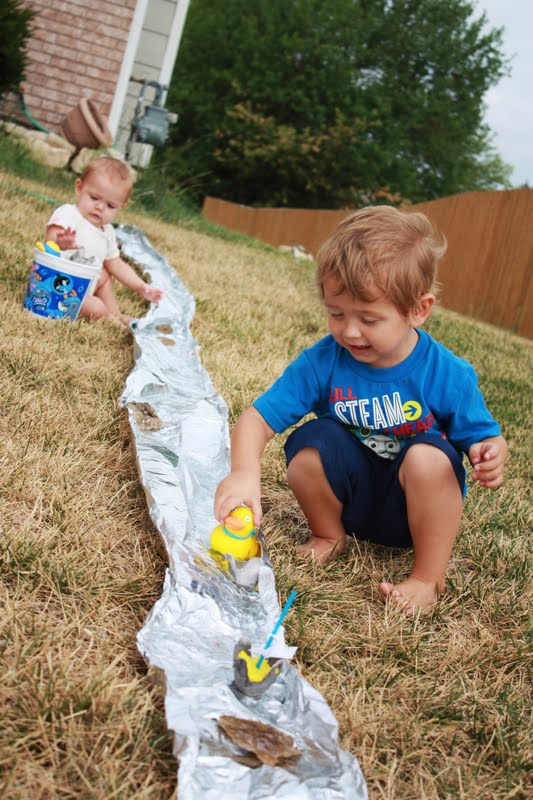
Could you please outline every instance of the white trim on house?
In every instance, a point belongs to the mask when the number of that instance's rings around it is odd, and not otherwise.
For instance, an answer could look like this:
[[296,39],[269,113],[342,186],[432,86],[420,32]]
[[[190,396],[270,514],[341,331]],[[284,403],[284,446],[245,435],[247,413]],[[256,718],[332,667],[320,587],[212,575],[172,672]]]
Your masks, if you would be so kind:
[[174,17],[168,39],[162,66],[159,75],[159,82],[164,85],[168,85],[171,79],[187,14],[190,0],[177,0]]
[[115,92],[108,120],[108,125],[114,138],[116,136],[125,101],[131,75],[132,68],[137,51],[147,10],[149,0],[138,0],[133,17],[127,44]]

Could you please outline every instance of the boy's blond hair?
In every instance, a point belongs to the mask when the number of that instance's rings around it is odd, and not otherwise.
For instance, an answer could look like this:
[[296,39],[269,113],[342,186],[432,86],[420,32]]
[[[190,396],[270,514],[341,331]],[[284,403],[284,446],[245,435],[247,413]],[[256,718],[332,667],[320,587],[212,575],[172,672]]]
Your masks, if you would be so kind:
[[407,316],[416,306],[421,295],[427,292],[437,293],[438,287],[436,282],[437,264],[447,247],[445,237],[437,233],[426,216],[419,212],[407,212],[388,205],[362,208],[342,220],[334,234],[323,244],[317,255],[316,280],[322,294],[324,282],[327,278],[333,278],[345,290],[365,302],[370,302],[380,295],[385,296],[403,316]]
[[126,162],[118,158],[103,156],[94,159],[86,166],[80,178],[82,183],[89,177],[97,172],[101,172],[106,174],[110,180],[123,182],[125,191],[125,201],[129,198],[133,187],[134,181],[132,172]]

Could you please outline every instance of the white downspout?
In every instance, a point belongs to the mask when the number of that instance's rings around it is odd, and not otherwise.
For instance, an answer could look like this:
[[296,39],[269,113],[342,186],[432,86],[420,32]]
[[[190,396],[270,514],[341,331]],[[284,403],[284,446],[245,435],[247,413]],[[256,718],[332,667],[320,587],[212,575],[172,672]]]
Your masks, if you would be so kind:
[[168,39],[164,57],[158,80],[162,85],[168,85],[171,79],[187,14],[190,0],[177,0],[177,3],[173,20]]
[[113,137],[116,137],[122,112],[123,110],[133,66],[145,18],[149,0],[138,0],[135,10],[131,26],[127,44],[111,108],[108,120],[108,124]]

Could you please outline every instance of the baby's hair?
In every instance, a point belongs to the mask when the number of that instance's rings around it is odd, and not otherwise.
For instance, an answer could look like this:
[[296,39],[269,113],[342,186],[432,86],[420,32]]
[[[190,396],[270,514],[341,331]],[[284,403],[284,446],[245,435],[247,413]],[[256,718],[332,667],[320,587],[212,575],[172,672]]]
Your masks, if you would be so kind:
[[332,277],[340,286],[340,291],[346,290],[364,302],[370,302],[380,295],[385,296],[405,318],[416,306],[419,298],[426,291],[437,295],[438,288],[436,280],[438,262],[444,253],[447,245],[445,237],[437,233],[424,213],[404,211],[391,206],[375,206],[362,208],[343,219],[334,233],[322,246],[317,255],[316,281],[323,296],[324,280]]
[[134,181],[132,172],[126,162],[120,159],[106,156],[102,156],[94,159],[86,166],[80,178],[82,183],[89,177],[97,172],[103,172],[112,180],[121,181],[125,183],[126,199],[128,199],[132,189]]

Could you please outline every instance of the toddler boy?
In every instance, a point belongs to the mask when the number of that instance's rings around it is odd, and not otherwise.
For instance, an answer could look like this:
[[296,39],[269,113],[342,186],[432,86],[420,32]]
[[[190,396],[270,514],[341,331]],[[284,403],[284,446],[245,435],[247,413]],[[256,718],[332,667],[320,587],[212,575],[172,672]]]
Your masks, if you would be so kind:
[[414,547],[414,561],[410,576],[396,585],[386,582],[378,584],[384,598],[393,598],[409,613],[430,607],[443,590],[447,566],[459,528],[465,491],[464,452],[473,466],[473,478],[486,488],[497,488],[503,479],[507,448],[499,426],[486,408],[473,367],[421,330],[435,302],[437,264],[447,247],[423,214],[382,206],[361,209],[346,218],[317,254],[317,282],[328,318],[329,335],[303,351],[286,369],[279,379],[239,417],[231,438],[231,473],[220,483],[215,496],[215,517],[221,521],[238,504],[250,505],[258,525],[261,520],[260,460],[268,441],[312,412],[316,417],[293,430],[285,445],[288,482],[309,523],[310,539],[298,548],[302,554],[324,562],[345,550],[348,535],[392,547]]

